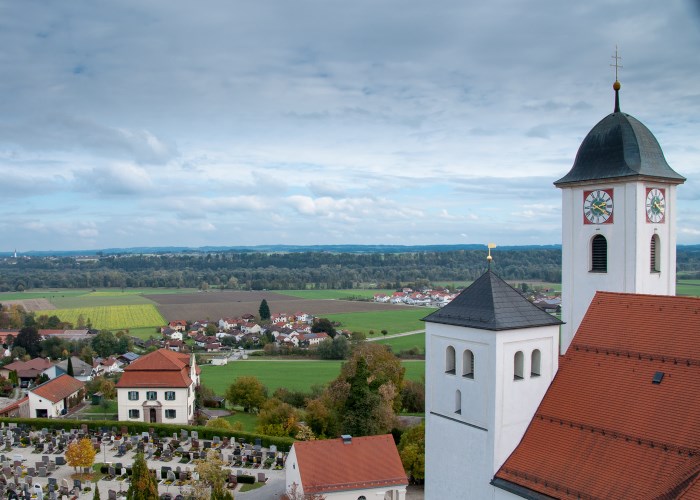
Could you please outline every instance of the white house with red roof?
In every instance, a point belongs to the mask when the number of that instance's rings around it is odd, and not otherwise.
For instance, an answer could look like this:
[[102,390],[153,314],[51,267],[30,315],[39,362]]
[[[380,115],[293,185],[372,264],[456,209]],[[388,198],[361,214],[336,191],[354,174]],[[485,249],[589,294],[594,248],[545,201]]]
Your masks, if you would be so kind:
[[126,367],[122,376],[117,385],[118,417],[120,421],[137,421],[159,423],[187,424],[192,422],[194,414],[195,391],[199,384],[200,369],[196,364],[194,356],[175,352],[168,349],[160,349],[139,358]]
[[30,418],[52,418],[61,416],[69,409],[79,403],[83,400],[85,383],[74,378],[67,374],[63,374],[32,389],[28,392],[29,402],[29,412]]
[[392,435],[379,435],[360,437],[343,436],[337,439],[306,441],[297,441],[293,445],[286,462],[286,492],[296,491],[297,495],[318,495],[328,500],[356,500],[360,499],[405,500],[408,480],[395,444]]

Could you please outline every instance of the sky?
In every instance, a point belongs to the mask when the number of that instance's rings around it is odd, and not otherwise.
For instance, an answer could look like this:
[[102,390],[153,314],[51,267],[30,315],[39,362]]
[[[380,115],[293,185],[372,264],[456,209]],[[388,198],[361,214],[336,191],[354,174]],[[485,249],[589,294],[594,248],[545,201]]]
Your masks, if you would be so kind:
[[594,125],[613,110],[614,55],[617,45],[620,57],[621,109],[643,122],[658,139],[672,168],[689,179],[677,189],[678,244],[700,244],[700,5],[691,0],[534,1],[414,0],[283,0],[174,2],[170,0],[0,1],[0,251],[63,250],[160,246],[354,244],[556,244],[561,242],[561,192],[551,184],[569,171],[581,141]]

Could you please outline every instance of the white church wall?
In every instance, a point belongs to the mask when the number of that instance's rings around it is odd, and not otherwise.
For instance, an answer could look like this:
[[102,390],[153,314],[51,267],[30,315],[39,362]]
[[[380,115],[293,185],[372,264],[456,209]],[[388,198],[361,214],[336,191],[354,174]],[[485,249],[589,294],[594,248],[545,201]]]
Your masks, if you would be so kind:
[[491,456],[489,441],[489,434],[486,430],[473,428],[464,423],[448,419],[444,417],[427,414],[429,423],[426,427],[426,471],[425,498],[429,500],[446,499],[486,499],[493,498],[495,488],[489,484],[493,474],[488,466],[489,460],[484,458]]
[[[494,422],[499,431],[495,435],[493,473],[495,473],[519,443],[538,407],[558,368],[558,336],[559,330],[557,326],[542,327],[499,332],[498,338],[500,355],[497,361],[496,372],[502,375],[497,381]],[[515,378],[515,355],[519,352],[523,353],[523,378]],[[540,354],[539,376],[532,373],[532,357],[536,349]]]

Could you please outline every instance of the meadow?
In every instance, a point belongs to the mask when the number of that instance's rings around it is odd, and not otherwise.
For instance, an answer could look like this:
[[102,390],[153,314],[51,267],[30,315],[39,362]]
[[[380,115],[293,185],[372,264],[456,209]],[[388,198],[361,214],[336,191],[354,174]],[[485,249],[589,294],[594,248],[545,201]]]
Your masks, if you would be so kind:
[[[290,360],[240,360],[231,362],[225,366],[216,366],[206,365],[202,366],[201,380],[203,384],[210,388],[218,395],[223,395],[230,384],[234,382],[237,377],[244,376],[255,376],[267,387],[270,395],[280,386],[291,390],[309,392],[313,385],[322,385],[336,378],[340,372],[342,361]],[[403,361],[406,371],[405,378],[418,381],[423,378],[425,367],[425,362],[421,360]]]
[[695,296],[700,296],[700,280],[678,280],[676,290],[676,295]]
[[[388,334],[393,334],[426,329],[424,323],[420,320],[437,309],[425,307],[414,307],[407,306],[397,309],[382,311],[363,312],[340,314],[331,314],[324,316],[332,321],[341,323],[340,328],[364,333],[370,338],[382,336],[381,330],[387,330]],[[371,330],[375,334],[370,334]]]
[[421,354],[425,353],[425,332],[409,335],[390,338],[375,341],[378,343],[391,346],[392,352],[397,354],[405,350],[409,350],[415,347],[419,348]]
[[79,317],[82,316],[85,323],[89,320],[94,328],[101,329],[115,330],[131,328],[164,325],[165,321],[154,305],[145,305],[124,305],[89,307],[82,307],[37,311],[37,315],[45,314],[58,316],[63,321],[69,322],[77,327]]

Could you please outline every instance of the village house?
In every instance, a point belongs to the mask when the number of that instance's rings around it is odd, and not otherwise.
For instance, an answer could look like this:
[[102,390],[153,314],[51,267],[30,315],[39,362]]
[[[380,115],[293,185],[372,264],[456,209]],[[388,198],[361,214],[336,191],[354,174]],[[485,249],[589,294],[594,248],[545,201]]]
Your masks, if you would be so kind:
[[168,349],[160,349],[140,357],[127,367],[116,386],[119,412],[119,420],[157,423],[189,424],[193,421],[194,413],[195,390],[199,385],[200,368],[196,364],[194,356],[175,352]]
[[343,436],[337,439],[306,441],[297,441],[293,445],[286,462],[286,492],[294,491],[299,495],[319,495],[328,500],[349,500],[366,499],[405,500],[408,480],[392,436],[388,434],[362,437]]
[[15,361],[6,365],[0,369],[0,375],[6,378],[9,378],[10,372],[15,371],[16,373],[21,387],[25,388],[32,384],[42,372],[52,366],[50,360],[42,358],[35,358],[28,361]]

